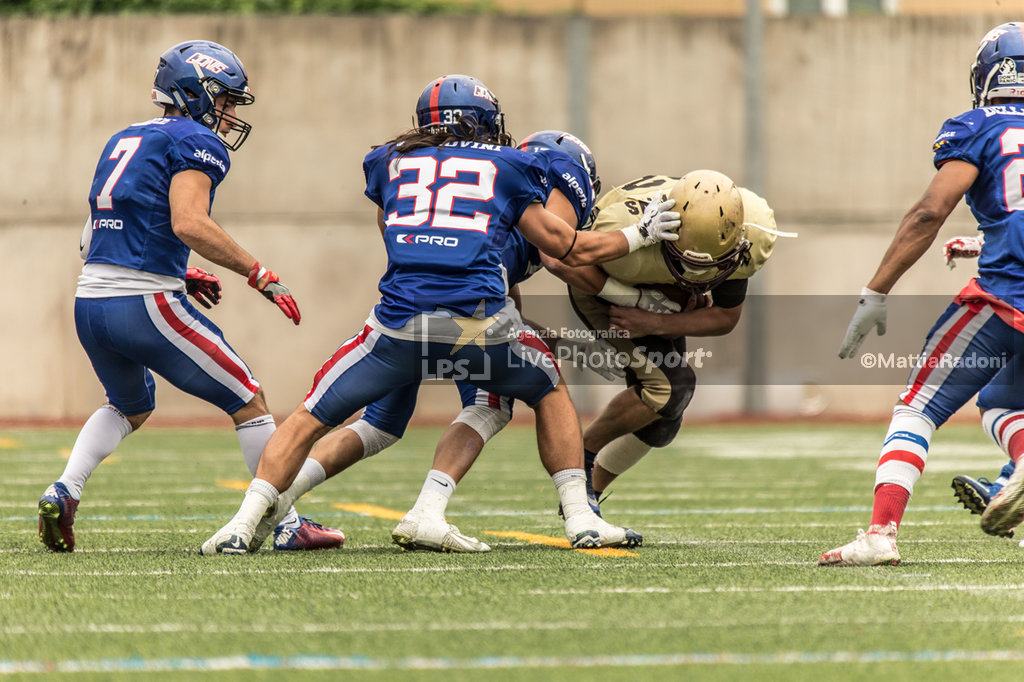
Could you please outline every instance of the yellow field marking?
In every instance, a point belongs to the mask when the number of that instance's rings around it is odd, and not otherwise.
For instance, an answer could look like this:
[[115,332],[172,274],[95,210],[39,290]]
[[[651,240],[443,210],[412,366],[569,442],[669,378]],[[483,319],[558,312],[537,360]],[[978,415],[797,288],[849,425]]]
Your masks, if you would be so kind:
[[218,480],[216,483],[218,486],[234,490],[245,491],[249,488],[249,482],[238,480]]
[[[486,534],[528,542],[536,544],[541,544],[563,548],[569,548],[570,546],[567,539],[517,531],[483,531]],[[403,512],[368,504],[348,504],[334,503],[333,507],[339,509],[363,515],[394,520],[401,520],[404,516]],[[624,550],[612,548],[598,548],[596,549],[581,549],[575,550],[587,553],[610,557],[639,556],[638,554]]]
[[65,459],[69,459],[70,455],[73,449],[68,447],[62,447],[64,448],[59,448],[58,453],[60,455]]
[[0,449],[13,449],[17,448],[21,446],[21,442],[15,438],[5,437],[0,437]]
[[404,517],[404,513],[402,512],[368,504],[344,504],[336,503],[331,506],[339,509],[363,515],[393,520],[400,520]]
[[[516,531],[484,531],[485,534],[514,539],[537,544],[541,544],[569,549],[570,545],[567,539]],[[626,556],[639,556],[638,554],[624,550],[613,548],[597,548],[595,549],[581,549],[575,550],[583,552],[605,556],[619,557]]]

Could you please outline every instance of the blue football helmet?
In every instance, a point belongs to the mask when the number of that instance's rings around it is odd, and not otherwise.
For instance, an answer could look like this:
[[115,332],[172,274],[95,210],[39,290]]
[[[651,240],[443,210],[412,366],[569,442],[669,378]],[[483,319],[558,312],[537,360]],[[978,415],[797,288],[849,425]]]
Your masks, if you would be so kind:
[[592,153],[585,143],[578,138],[567,132],[556,130],[545,130],[531,134],[520,143],[519,148],[526,151],[535,152],[541,149],[547,149],[561,151],[569,156],[586,171],[590,179],[595,197],[600,194],[601,182],[596,169],[596,163]]
[[1024,22],[1010,22],[999,25],[988,32],[980,43],[971,72],[972,107],[987,106],[993,98],[1024,99]]
[[162,55],[155,73],[151,100],[159,106],[169,105],[177,108],[183,115],[196,121],[220,135],[229,149],[238,150],[252,129],[250,124],[217,108],[214,100],[225,92],[237,107],[254,103],[254,97],[248,86],[247,77],[242,61],[226,47],[210,41],[194,40],[175,45]]
[[457,129],[458,122],[464,119],[473,121],[478,134],[495,141],[505,137],[504,118],[497,98],[482,82],[473,77],[459,74],[453,74],[440,77],[426,86],[419,97],[416,106],[416,126],[420,128],[433,128],[444,126],[453,131]]

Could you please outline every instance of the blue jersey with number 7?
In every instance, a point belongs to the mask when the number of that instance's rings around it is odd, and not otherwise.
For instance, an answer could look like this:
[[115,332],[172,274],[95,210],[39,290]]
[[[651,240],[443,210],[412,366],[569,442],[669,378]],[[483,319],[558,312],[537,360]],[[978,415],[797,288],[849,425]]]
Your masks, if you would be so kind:
[[368,153],[363,164],[367,196],[383,210],[388,267],[379,284],[381,300],[373,312],[386,327],[400,328],[415,314],[432,312],[439,307],[459,316],[493,315],[504,306],[507,287],[500,254],[513,227],[530,203],[544,201],[548,193],[545,164],[534,155],[513,148],[474,142],[455,142],[439,147],[422,148],[401,155],[385,145]]
[[164,117],[132,125],[112,136],[100,156],[89,195],[91,211],[92,235],[86,262],[116,265],[184,279],[190,250],[172,231],[168,196],[172,177],[181,171],[198,170],[208,175],[212,181],[210,200],[212,206],[215,189],[227,174],[230,164],[226,147],[215,133],[193,120],[183,117]]
[[935,167],[951,160],[961,160],[975,166],[979,172],[977,179],[964,196],[983,233],[985,241],[978,263],[979,283],[984,290],[1008,302],[1020,297],[1024,288],[1024,104],[1006,104],[978,108],[946,121],[933,145]]

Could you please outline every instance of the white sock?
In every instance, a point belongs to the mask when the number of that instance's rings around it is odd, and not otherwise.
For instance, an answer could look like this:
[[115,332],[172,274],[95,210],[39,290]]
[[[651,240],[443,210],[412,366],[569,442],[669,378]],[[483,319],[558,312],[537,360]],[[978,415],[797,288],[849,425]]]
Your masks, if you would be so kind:
[[993,408],[985,411],[982,415],[982,425],[985,432],[1011,459],[1015,460],[1012,444],[1021,447],[1014,439],[1024,428],[1024,411],[1019,411],[1000,408]]
[[455,482],[447,473],[432,469],[428,473],[412,511],[425,514],[444,516],[447,506],[456,486]]
[[277,428],[272,415],[267,414],[236,425],[235,428],[246,465],[252,475],[255,476],[262,453],[268,441]]
[[888,432],[882,447],[876,470],[875,487],[885,484],[899,485],[912,493],[915,484],[920,477],[926,464],[930,440],[937,426],[925,415],[916,409],[900,404],[894,409]]
[[280,523],[287,528],[297,528],[301,522],[293,505],[294,501],[310,490],[326,480],[326,473],[321,464],[314,459],[308,457],[290,487],[280,495],[279,504],[289,504],[289,510]]
[[275,504],[279,494],[276,488],[266,480],[254,478],[247,489],[242,503],[229,525],[242,524],[250,534],[255,531],[257,525],[269,508]]
[[64,471],[58,480],[65,485],[73,498],[80,500],[83,487],[90,476],[103,460],[113,452],[121,441],[132,432],[132,426],[119,410],[108,404],[95,411],[81,429],[75,442]]
[[586,478],[583,469],[577,468],[572,468],[559,471],[552,475],[552,479],[560,498],[564,519],[583,513],[593,513],[587,500],[586,487]]

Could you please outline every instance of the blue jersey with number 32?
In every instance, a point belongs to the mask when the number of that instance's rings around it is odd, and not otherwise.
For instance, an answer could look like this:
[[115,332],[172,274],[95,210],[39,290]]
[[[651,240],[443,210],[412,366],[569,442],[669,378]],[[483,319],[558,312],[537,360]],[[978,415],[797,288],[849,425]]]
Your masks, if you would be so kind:
[[1010,301],[1024,293],[1024,104],[1011,104],[978,108],[946,121],[933,145],[935,167],[951,160],[962,160],[978,168],[979,174],[965,197],[983,233],[985,242],[978,262],[979,283],[983,289],[1002,299]]
[[212,179],[210,201],[212,205],[215,189],[227,174],[230,164],[226,148],[217,135],[197,122],[183,117],[164,117],[132,125],[111,137],[98,162],[89,196],[92,225],[92,237],[86,262],[116,265],[158,274],[184,278],[190,250],[172,231],[168,194],[172,177],[181,171],[198,169]]
[[365,194],[383,210],[388,267],[378,286],[382,297],[374,312],[378,320],[387,327],[399,329],[414,315],[444,308],[460,316],[493,315],[504,306],[507,289],[500,256],[513,227],[530,203],[544,200],[548,194],[545,164],[535,155],[508,147],[471,142],[457,142],[438,147],[424,148],[397,155],[388,145],[371,151],[364,160]]

